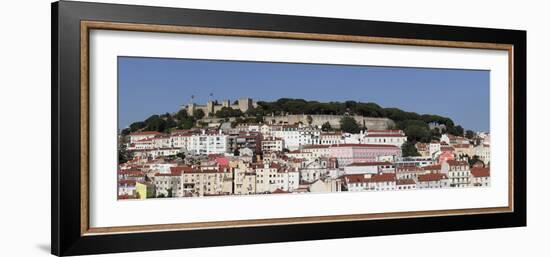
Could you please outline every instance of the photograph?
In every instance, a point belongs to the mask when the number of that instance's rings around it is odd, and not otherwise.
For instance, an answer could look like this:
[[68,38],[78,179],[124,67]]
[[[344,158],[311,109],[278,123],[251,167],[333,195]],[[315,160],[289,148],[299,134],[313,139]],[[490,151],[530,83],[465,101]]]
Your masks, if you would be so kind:
[[118,200],[256,195],[326,193],[411,190],[443,190],[451,188],[491,188],[490,70],[300,63],[117,56],[118,112],[118,166],[116,175]]

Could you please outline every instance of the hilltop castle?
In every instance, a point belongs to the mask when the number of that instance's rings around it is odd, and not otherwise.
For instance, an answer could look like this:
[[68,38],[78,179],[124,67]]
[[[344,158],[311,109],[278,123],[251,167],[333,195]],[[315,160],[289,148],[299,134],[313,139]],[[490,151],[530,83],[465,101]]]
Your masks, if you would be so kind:
[[228,100],[225,100],[220,103],[216,100],[207,102],[206,105],[200,105],[192,102],[186,105],[182,105],[181,109],[185,109],[189,115],[193,115],[195,111],[200,109],[205,113],[206,117],[212,117],[216,112],[220,110],[224,107],[228,107],[233,109],[237,109],[243,112],[243,113],[252,108],[258,107],[257,106],[256,102],[249,98],[242,98],[232,103]]

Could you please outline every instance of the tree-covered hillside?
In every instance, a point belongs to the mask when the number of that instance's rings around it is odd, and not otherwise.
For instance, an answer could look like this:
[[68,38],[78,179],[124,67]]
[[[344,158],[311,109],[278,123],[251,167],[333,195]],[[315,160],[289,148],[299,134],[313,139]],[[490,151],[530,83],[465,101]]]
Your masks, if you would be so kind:
[[[396,108],[384,108],[375,103],[366,103],[353,101],[339,102],[327,102],[309,101],[302,99],[281,98],[273,102],[259,101],[256,108],[251,109],[244,113],[239,110],[235,110],[231,108],[225,107],[213,115],[218,118],[224,119],[235,117],[236,121],[233,123],[256,122],[263,121],[263,117],[271,115],[304,114],[314,115],[316,114],[339,115],[356,115],[368,117],[380,117],[392,119],[396,125],[395,129],[400,129],[404,131],[408,137],[409,141],[416,142],[429,142],[430,140],[439,138],[442,133],[449,133],[455,135],[464,135],[464,130],[460,125],[456,125],[450,118],[432,114],[420,114],[413,112],[409,112]],[[200,110],[192,115],[188,115],[184,109],[174,114],[153,115],[145,120],[132,123],[129,127],[123,130],[121,134],[126,134],[138,131],[151,131],[168,132],[174,129],[188,129],[196,126],[200,126],[200,120],[206,115]],[[428,124],[433,122],[439,124],[446,125],[442,132],[436,128],[431,130]],[[346,118],[346,127],[351,128],[354,133],[357,129],[353,124],[349,124],[350,120]]]

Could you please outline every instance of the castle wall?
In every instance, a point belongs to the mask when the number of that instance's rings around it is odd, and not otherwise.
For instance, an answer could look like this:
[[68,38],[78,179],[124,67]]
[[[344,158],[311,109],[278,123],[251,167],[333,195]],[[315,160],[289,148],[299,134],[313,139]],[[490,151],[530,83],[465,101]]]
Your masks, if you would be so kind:
[[[273,116],[268,116],[264,117],[264,122],[269,123],[297,124],[296,123],[308,124],[307,117],[312,116],[312,125],[317,126],[321,126],[328,121],[332,128],[339,129],[340,127],[340,119],[345,116],[341,115],[315,115],[299,114],[297,115]],[[210,101],[205,105],[198,105],[193,103],[187,105],[187,111],[189,115],[193,114],[194,110],[202,109],[208,118],[215,118],[209,114],[213,114],[225,107],[229,107],[241,110],[243,113],[252,108],[256,107],[256,102],[249,98],[237,99],[237,104],[232,104],[227,100],[219,104],[214,101]],[[361,127],[363,125],[370,129],[384,130],[396,125],[391,119],[387,118],[361,117],[363,116],[352,116]]]
[[[312,125],[317,126],[321,126],[328,121],[332,128],[339,129],[340,127],[340,119],[345,116],[341,115],[308,115],[300,114],[298,115],[274,116],[268,116],[264,117],[264,121],[268,123],[270,122],[279,123],[293,124],[301,122],[304,124],[308,124],[307,117],[310,116],[312,117]],[[394,126],[395,124],[392,119],[386,118],[363,117],[361,116],[350,116],[354,118],[359,125],[365,125],[369,129],[387,129]]]
[[229,107],[233,109],[237,109],[243,112],[243,113],[247,111],[251,108],[256,107],[256,103],[252,99],[248,98],[237,99],[237,104],[231,104],[230,100],[225,100],[221,102],[221,104],[216,101],[210,101],[205,105],[199,105],[191,103],[186,106],[187,112],[189,115],[193,115],[193,111],[201,109],[207,117],[214,114],[218,111],[225,107]]

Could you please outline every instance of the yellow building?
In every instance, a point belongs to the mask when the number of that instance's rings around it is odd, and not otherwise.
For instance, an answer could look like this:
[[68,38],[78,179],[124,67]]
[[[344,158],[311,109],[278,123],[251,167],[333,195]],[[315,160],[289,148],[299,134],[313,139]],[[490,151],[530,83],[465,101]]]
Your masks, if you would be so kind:
[[148,183],[144,183],[136,182],[135,190],[137,199],[143,199],[150,198],[154,197],[154,187],[152,184]]
[[250,164],[241,161],[235,162],[234,175],[234,194],[245,195],[252,194],[256,194],[256,174],[253,167]]
[[185,172],[182,175],[183,179],[182,180],[183,185],[182,187],[184,194],[189,193],[195,196],[214,195],[227,195],[233,193],[232,186],[233,177],[231,171],[228,169],[216,169],[212,170],[196,170]]

